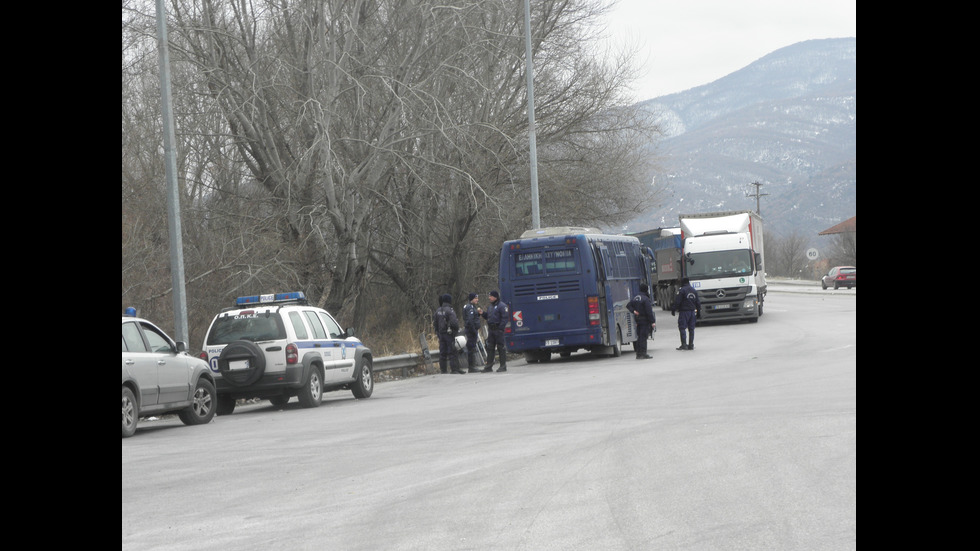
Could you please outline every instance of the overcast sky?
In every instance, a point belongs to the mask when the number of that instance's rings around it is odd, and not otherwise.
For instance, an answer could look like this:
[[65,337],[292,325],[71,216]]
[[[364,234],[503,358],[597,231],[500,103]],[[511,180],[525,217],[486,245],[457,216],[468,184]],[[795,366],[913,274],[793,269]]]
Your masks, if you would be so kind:
[[744,67],[776,50],[808,39],[856,37],[856,0],[621,0],[609,16],[607,32],[613,45],[630,41],[641,46],[640,62],[646,72],[634,85],[634,100],[641,101],[681,91],[712,82]]

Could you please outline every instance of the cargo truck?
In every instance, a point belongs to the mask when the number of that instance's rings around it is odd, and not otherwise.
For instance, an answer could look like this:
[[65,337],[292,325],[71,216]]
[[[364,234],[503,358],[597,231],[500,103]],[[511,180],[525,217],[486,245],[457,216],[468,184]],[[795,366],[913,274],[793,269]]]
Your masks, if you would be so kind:
[[665,310],[669,310],[672,302],[680,287],[680,281],[683,276],[683,266],[681,262],[683,251],[679,227],[672,228],[659,228],[634,234],[642,244],[651,249],[653,253],[653,260],[650,267],[651,281],[651,297],[656,305]]
[[754,322],[762,315],[766,286],[763,264],[763,225],[761,217],[752,211],[726,211],[709,213],[679,215],[679,228],[660,228],[635,234],[641,243],[653,249],[654,257],[651,267],[652,294],[657,305],[666,310],[670,310],[683,277],[687,277],[698,292],[703,308],[701,320],[745,319]]
[[767,287],[764,268],[763,222],[761,216],[752,211],[726,211],[700,214],[683,214],[679,216],[683,254],[683,272],[697,291],[702,304],[701,321],[732,319],[743,319],[756,323],[762,314]]

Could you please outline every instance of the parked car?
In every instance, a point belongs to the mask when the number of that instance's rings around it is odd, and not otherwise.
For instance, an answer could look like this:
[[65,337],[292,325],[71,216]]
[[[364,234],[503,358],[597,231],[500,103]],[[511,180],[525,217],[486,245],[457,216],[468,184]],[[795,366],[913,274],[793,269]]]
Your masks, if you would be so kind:
[[821,285],[824,290],[832,286],[835,290],[840,287],[845,286],[850,289],[856,286],[856,267],[852,266],[837,266],[830,269],[827,275],[822,277]]
[[309,305],[302,291],[239,297],[233,307],[226,308],[213,319],[204,340],[204,349],[200,357],[207,362],[217,382],[217,415],[233,414],[238,399],[269,399],[276,407],[282,407],[295,395],[301,407],[311,408],[320,406],[323,392],[342,389],[350,390],[355,398],[369,398],[374,390],[372,351],[355,337],[351,329],[343,330],[338,322],[324,309]]
[[146,416],[176,413],[182,422],[187,425],[206,424],[214,418],[217,404],[215,382],[206,362],[187,353],[185,341],[176,342],[158,327],[147,320],[133,316],[122,316],[122,437],[130,437],[135,433],[139,419]]

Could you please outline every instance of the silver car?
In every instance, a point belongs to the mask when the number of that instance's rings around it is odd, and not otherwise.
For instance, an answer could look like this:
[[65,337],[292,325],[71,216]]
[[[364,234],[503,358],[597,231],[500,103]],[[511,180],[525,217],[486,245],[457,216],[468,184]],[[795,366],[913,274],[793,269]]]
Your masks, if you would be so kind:
[[176,413],[184,424],[191,425],[205,424],[211,421],[215,415],[216,399],[215,382],[207,363],[186,353],[186,343],[174,341],[153,323],[137,317],[122,316],[122,438],[134,435],[140,417]]

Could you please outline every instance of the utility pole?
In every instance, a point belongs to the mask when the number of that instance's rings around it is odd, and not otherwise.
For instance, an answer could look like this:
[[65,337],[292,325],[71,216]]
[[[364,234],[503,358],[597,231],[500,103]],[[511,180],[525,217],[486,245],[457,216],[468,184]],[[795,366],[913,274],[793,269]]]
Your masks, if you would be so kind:
[[529,0],[524,0],[526,47],[528,113],[529,127],[531,196],[532,205],[532,229],[540,229],[540,219],[538,197],[538,192],[536,146],[535,124],[534,117],[533,74],[533,67],[530,28],[530,15]]
[[[755,195],[757,206],[756,211],[761,217],[760,204],[759,200],[761,196],[766,196],[770,194],[766,193],[760,193],[760,189],[763,184],[756,181],[750,184],[756,186]],[[753,197],[751,194],[746,197]]]
[[176,178],[175,143],[175,132],[173,126],[173,121],[166,14],[163,0],[157,0],[156,4],[161,88],[161,99],[164,131],[165,171],[167,183],[168,197],[167,203],[173,304],[175,320],[174,332],[178,341],[184,341],[190,347],[188,328],[182,249],[182,234],[180,218],[179,196]]

